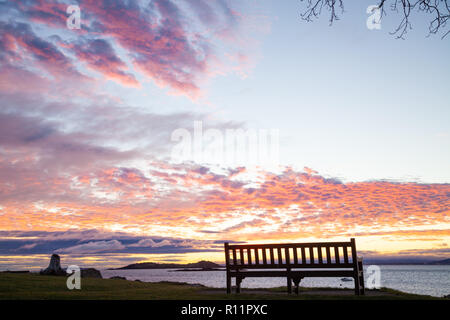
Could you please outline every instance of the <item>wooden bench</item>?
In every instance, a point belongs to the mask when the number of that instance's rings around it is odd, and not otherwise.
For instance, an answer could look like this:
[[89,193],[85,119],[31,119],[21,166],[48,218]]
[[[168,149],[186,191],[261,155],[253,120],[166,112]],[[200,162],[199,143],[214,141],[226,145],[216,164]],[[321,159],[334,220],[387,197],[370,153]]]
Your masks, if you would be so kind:
[[306,277],[349,277],[354,279],[356,295],[364,294],[364,283],[362,259],[357,257],[355,239],[351,238],[349,242],[328,242],[306,243],[262,244],[255,244],[237,245],[225,243],[226,273],[227,293],[231,293],[231,278],[236,278],[236,293],[240,292],[242,280],[247,277],[287,277],[287,292],[292,294],[292,281],[295,285],[295,291],[298,295],[299,282]]

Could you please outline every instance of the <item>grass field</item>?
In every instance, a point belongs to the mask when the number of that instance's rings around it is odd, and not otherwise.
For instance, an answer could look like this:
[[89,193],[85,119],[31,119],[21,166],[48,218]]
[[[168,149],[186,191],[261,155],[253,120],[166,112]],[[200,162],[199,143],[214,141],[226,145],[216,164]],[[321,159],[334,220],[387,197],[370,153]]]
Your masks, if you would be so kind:
[[155,283],[110,279],[81,278],[81,290],[68,290],[66,286],[66,277],[44,276],[36,274],[22,274],[0,273],[0,299],[76,299],[131,299],[135,300],[152,299],[198,299],[202,300],[219,299],[254,299],[258,300],[273,299],[305,299],[309,300],[334,299],[427,299],[439,299],[431,297],[409,294],[389,289],[367,290],[367,295],[358,297],[353,295],[353,290],[325,288],[302,288],[299,295],[288,295],[284,287],[265,289],[243,289],[243,293],[227,295],[224,289],[209,288],[199,285],[192,285],[180,283],[161,282]]

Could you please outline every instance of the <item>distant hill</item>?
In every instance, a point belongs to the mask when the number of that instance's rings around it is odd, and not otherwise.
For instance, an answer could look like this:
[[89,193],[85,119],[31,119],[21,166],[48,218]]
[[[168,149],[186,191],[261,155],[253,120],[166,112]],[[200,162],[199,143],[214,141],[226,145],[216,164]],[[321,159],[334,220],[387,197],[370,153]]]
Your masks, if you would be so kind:
[[367,265],[373,264],[378,265],[450,265],[450,259],[437,260],[433,260],[415,259],[414,258],[410,259],[405,258],[401,259],[396,258],[388,259],[366,258],[368,259],[364,259],[364,264]]
[[116,270],[127,269],[162,269],[185,268],[192,268],[209,269],[220,268],[220,265],[209,261],[200,261],[195,263],[182,264],[174,263],[161,263],[147,262],[131,264],[120,268],[116,268]]
[[450,265],[450,258],[448,259],[441,260],[429,262],[426,264],[433,265]]
[[[132,269],[205,269],[203,270],[222,268],[223,266],[213,262],[203,260],[198,262],[185,264],[173,263],[161,263],[147,262],[131,264],[120,268],[115,268],[115,270]],[[450,258],[448,259],[433,261],[407,260],[408,259],[398,260],[378,260],[366,259],[365,264],[395,265],[450,265]]]

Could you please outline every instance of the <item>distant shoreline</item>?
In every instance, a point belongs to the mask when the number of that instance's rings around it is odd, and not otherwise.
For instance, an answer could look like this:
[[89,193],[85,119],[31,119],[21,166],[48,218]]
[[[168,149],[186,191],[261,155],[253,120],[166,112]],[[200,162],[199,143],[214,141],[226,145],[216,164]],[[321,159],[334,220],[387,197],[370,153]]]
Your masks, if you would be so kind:
[[[164,263],[152,263],[150,262],[138,263],[116,268],[96,267],[97,269],[106,270],[136,270],[143,269],[141,270],[150,269],[177,269],[173,271],[224,271],[226,266],[207,261],[200,261],[200,262],[188,264]],[[405,266],[446,266],[450,265],[450,259],[441,260],[428,262],[399,262],[391,261],[384,262],[373,260],[375,261],[367,260],[363,262],[365,266],[371,265],[388,266],[392,265]],[[13,267],[9,268],[5,267],[0,273],[14,273],[39,272],[40,268],[36,268],[35,270],[25,269],[16,269]]]
[[[108,270],[125,270],[148,269],[178,269],[174,271],[223,271],[225,267],[224,265],[220,265],[216,263],[208,261],[200,261],[195,263],[182,264],[172,263],[158,263],[150,262],[136,263],[128,265],[123,267],[115,268],[108,268]],[[450,258],[442,260],[426,262],[408,262],[386,261],[368,260],[363,262],[366,266],[371,264],[378,265],[421,265],[425,266],[436,265],[450,265]]]
[[189,268],[185,268],[183,269],[169,270],[169,272],[201,272],[218,271],[226,271],[226,269],[222,268],[205,268],[199,269]]

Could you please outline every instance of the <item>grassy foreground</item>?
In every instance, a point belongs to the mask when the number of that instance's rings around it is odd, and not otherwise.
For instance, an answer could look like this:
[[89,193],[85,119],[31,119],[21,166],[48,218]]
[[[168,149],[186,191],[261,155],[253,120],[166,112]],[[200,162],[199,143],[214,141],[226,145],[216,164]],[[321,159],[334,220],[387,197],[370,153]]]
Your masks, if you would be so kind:
[[215,289],[202,286],[168,282],[150,283],[124,280],[81,278],[81,290],[68,290],[66,286],[66,277],[44,276],[33,274],[22,274],[0,273],[0,299],[104,299],[131,299],[135,300],[152,299],[224,299],[228,300],[235,299],[254,299],[258,300],[269,299],[312,299],[316,300],[325,299],[343,299],[347,300],[358,299],[440,299],[427,296],[413,295],[389,289],[369,290],[366,296],[357,297],[352,294],[352,290],[344,289],[318,288],[303,288],[299,296],[285,294],[285,288],[257,289],[243,289],[243,293],[227,295],[224,289]]

